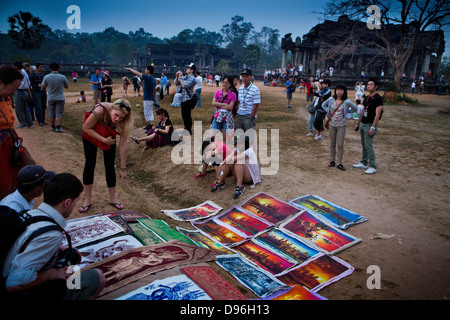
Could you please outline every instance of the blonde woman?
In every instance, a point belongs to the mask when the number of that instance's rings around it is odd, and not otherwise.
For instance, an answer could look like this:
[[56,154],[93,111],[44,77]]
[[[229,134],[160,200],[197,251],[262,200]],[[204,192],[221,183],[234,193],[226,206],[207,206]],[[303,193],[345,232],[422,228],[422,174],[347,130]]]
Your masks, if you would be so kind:
[[120,165],[120,178],[123,179],[127,176],[126,168],[127,148],[127,143],[128,137],[133,125],[132,123],[131,106],[128,100],[120,99],[112,103],[108,103],[104,102],[96,105],[87,118],[83,126],[83,142],[85,157],[85,164],[83,173],[84,195],[85,195],[83,205],[78,209],[82,213],[87,212],[92,205],[91,195],[93,186],[97,152],[97,148],[100,148],[103,152],[106,176],[106,180],[109,194],[109,203],[118,210],[122,210],[125,206],[117,200],[115,191],[116,181],[116,175],[114,166],[116,150],[116,135],[120,135],[119,143]]

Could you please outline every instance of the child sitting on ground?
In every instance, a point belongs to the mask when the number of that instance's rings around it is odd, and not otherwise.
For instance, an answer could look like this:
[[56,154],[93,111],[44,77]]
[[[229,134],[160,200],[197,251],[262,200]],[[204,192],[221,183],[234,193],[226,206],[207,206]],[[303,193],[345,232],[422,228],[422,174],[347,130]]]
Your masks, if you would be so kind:
[[362,111],[364,108],[364,106],[362,104],[360,99],[357,99],[356,102],[358,110],[357,112],[353,113],[353,119],[358,120]]
[[84,91],[80,91],[80,93],[81,97],[77,100],[77,103],[86,103],[86,98],[84,94]]

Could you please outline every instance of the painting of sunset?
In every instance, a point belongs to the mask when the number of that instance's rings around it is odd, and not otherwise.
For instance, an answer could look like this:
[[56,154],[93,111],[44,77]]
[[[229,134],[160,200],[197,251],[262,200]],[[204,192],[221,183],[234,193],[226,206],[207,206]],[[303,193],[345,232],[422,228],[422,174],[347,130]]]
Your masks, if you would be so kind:
[[217,255],[220,254],[235,254],[235,253],[224,246],[215,241],[201,233],[200,231],[196,230],[188,230],[183,228],[177,227],[177,230],[181,233],[185,234],[188,237],[198,245],[205,248],[210,249]]
[[290,286],[301,285],[311,290],[316,291],[324,286],[340,279],[352,273],[354,269],[351,266],[340,263],[340,259],[323,254],[318,258],[277,276],[277,279]]
[[235,228],[244,233],[248,236],[252,236],[257,234],[271,227],[272,225],[253,215],[245,212],[237,207],[235,207],[216,217],[215,219],[223,222]]
[[280,226],[281,230],[289,232],[310,242],[329,253],[335,253],[348,246],[359,242],[360,240],[353,237],[328,225],[315,217],[311,214],[305,211],[302,212]]
[[165,214],[171,217],[176,220],[183,221],[191,221],[200,219],[211,216],[219,212],[222,208],[211,201],[207,201],[195,207],[177,210],[162,210]]
[[242,208],[271,223],[276,224],[281,222],[291,216],[299,212],[301,210],[294,206],[280,200],[270,195],[263,193],[259,193],[251,198],[241,205]]
[[301,286],[295,286],[287,292],[276,297],[271,300],[327,300],[327,299],[321,296],[316,293],[312,292]]
[[256,264],[263,269],[273,274],[278,274],[295,265],[295,262],[291,262],[269,250],[261,246],[256,244],[251,241],[247,241],[233,248],[233,250],[238,252],[247,259],[251,261]]
[[240,235],[233,231],[218,223],[212,219],[208,219],[210,220],[199,222],[192,222],[192,225],[206,234],[213,239],[224,245],[230,245],[245,240],[245,237]]

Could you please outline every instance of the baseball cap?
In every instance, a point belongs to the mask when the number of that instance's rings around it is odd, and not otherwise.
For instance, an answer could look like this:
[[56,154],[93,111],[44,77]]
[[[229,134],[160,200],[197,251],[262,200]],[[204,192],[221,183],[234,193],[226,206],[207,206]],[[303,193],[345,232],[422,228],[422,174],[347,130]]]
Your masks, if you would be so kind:
[[38,165],[28,165],[22,168],[19,170],[17,177],[18,182],[22,185],[29,185],[37,183],[41,181],[48,181],[56,175],[57,174],[53,171],[46,171],[42,166]]
[[191,64],[185,66],[195,71],[196,70],[196,66],[193,64],[195,63],[191,63]]
[[240,74],[243,75],[241,74],[253,75],[252,72],[252,70],[248,68],[244,69],[243,69]]

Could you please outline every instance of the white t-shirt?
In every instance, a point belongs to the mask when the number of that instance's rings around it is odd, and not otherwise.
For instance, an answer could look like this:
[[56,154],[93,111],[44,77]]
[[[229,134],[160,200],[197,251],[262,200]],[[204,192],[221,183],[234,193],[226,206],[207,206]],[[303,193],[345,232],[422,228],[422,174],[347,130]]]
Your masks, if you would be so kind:
[[[251,188],[254,188],[256,184],[260,183],[261,181],[259,163],[258,165],[257,157],[252,147],[251,147],[243,152],[248,156],[245,159],[245,163],[248,168],[251,175],[253,184],[252,184]],[[236,153],[238,154],[242,153],[236,148],[233,150],[238,152]]]
[[200,75],[196,77],[195,80],[196,82],[194,90],[201,89],[202,87],[203,79]]

